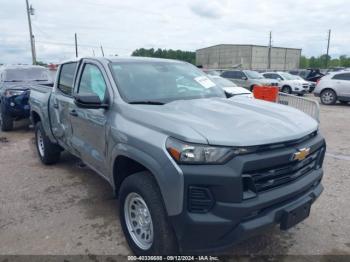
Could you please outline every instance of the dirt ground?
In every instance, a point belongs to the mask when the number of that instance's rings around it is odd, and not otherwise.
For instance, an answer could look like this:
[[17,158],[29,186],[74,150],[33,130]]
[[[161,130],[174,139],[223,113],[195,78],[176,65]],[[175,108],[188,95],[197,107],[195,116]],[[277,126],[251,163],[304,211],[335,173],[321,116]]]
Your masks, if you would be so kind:
[[[34,147],[33,132],[28,127],[28,122],[19,122],[14,132],[0,133],[0,255],[41,254],[67,254],[131,255],[121,229],[118,216],[117,200],[113,199],[111,188],[106,182],[92,171],[79,165],[79,160],[65,153],[61,161],[53,166],[43,166],[39,161]],[[245,254],[266,255],[285,255],[292,254],[299,255],[350,254],[350,111],[350,104],[348,105],[321,106],[321,131],[327,141],[327,153],[324,166],[325,174],[323,181],[325,189],[318,201],[313,205],[310,217],[294,228],[286,232],[282,232],[277,228],[246,241],[231,249],[229,253],[237,255]]]

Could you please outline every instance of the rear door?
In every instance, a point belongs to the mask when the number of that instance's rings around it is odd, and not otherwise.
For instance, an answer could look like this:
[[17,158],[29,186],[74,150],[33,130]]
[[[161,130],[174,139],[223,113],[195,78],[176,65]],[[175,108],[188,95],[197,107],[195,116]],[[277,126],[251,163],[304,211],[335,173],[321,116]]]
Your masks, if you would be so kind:
[[51,122],[52,132],[55,138],[69,148],[71,147],[72,128],[69,114],[70,108],[74,103],[73,96],[72,96],[74,81],[75,74],[77,66],[77,62],[70,62],[61,65],[60,70],[58,73],[57,82],[50,99],[49,104],[50,110],[49,108]]
[[[72,141],[73,148],[79,153],[80,158],[93,169],[101,174],[105,174],[106,170],[107,144],[106,138],[108,109],[94,109],[80,108],[73,104],[70,114],[73,132]],[[108,102],[111,93],[108,90],[109,81],[102,66],[98,62],[86,60],[81,67],[79,80],[76,84],[75,94],[97,94],[103,102],[109,103]]]
[[338,97],[340,97],[342,96],[350,99],[350,73],[342,73],[334,75],[332,79],[335,81],[336,86],[336,90]]

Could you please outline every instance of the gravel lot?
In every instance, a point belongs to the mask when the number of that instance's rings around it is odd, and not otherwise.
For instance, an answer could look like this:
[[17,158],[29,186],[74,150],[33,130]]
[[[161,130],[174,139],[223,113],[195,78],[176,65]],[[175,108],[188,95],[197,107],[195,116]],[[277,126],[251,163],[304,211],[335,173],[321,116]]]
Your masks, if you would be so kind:
[[[40,163],[35,150],[32,130],[27,128],[28,123],[24,121],[18,124],[15,131],[8,133],[0,133],[0,255],[41,254],[64,254],[68,255],[79,254],[127,255],[131,254],[120,227],[117,209],[117,201],[113,198],[110,185],[92,171],[79,165],[79,160],[65,153],[57,165],[47,167]],[[284,255],[291,254],[299,255],[320,254],[350,254],[350,103],[349,105],[321,106],[321,131],[326,138],[328,147],[324,165],[325,175],[323,182],[325,190],[317,202],[313,205],[311,215],[307,220],[287,232],[281,232],[277,228],[242,243],[229,251],[230,254]]]

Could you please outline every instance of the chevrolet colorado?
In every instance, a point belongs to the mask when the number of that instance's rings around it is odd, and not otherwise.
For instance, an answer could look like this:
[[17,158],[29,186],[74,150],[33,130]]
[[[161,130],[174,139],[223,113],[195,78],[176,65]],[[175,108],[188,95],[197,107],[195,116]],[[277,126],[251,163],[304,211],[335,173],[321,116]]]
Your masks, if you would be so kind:
[[130,57],[126,58],[86,58],[61,64],[52,91],[38,86],[32,90],[30,100],[32,121],[35,125],[36,144],[39,157],[44,164],[52,164],[58,161],[62,150],[66,150],[78,157],[86,164],[109,182],[118,199],[121,225],[129,245],[136,255],[171,254],[194,252],[209,252],[226,248],[242,240],[277,224],[285,231],[309,216],[311,206],[323,190],[321,182],[323,174],[322,165],[326,147],[325,140],[318,131],[318,123],[306,114],[288,106],[237,96],[228,99],[223,91],[201,71],[188,63],[172,60]]

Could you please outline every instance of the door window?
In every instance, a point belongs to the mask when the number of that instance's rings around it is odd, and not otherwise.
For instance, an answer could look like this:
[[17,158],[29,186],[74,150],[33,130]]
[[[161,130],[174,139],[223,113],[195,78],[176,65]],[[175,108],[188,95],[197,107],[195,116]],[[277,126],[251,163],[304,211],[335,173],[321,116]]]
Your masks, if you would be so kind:
[[75,72],[77,65],[77,63],[75,62],[70,62],[72,63],[67,63],[62,65],[61,67],[60,74],[58,82],[58,89],[65,94],[70,96],[72,93],[74,77]]
[[78,94],[93,94],[97,95],[100,99],[100,100],[104,102],[106,93],[107,87],[103,77],[102,73],[98,67],[92,64],[86,64],[84,67],[83,71],[79,85]]
[[343,74],[338,74],[333,76],[333,79],[340,80],[345,80],[350,81],[350,73],[341,73]]

